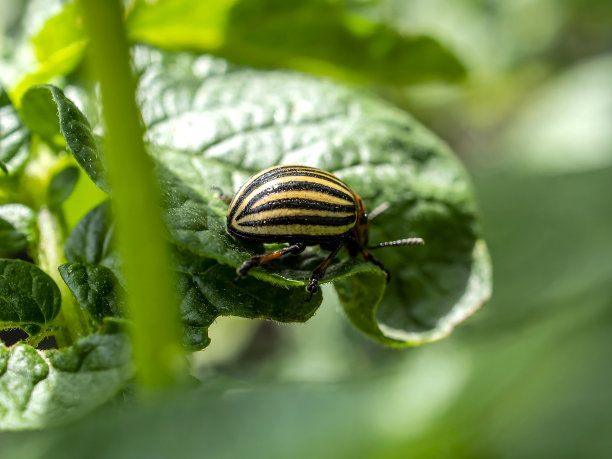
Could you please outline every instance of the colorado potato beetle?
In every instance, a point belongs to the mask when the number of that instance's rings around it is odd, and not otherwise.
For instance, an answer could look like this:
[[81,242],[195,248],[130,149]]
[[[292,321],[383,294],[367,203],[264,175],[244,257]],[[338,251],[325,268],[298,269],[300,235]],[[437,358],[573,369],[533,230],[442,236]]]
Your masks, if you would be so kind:
[[330,173],[316,168],[294,165],[281,165],[264,170],[250,177],[231,200],[227,215],[227,231],[233,236],[242,240],[266,243],[280,242],[290,244],[285,248],[253,257],[245,261],[237,271],[236,282],[253,268],[288,254],[301,254],[307,246],[318,245],[323,249],[331,251],[328,257],[313,271],[306,289],[309,293],[306,301],[310,301],[327,269],[342,247],[346,247],[351,257],[361,253],[365,260],[377,266],[390,278],[389,272],[382,263],[370,254],[369,250],[385,247],[423,244],[423,238],[408,238],[368,246],[369,223],[378,215],[389,207],[383,204],[369,215],[361,198],[342,181]]

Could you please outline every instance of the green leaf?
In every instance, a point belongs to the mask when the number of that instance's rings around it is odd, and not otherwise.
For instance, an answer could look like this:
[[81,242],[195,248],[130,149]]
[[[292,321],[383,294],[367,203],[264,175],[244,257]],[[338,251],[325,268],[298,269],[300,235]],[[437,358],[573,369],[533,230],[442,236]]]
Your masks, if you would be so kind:
[[51,207],[57,207],[70,196],[75,187],[79,177],[79,169],[75,166],[68,166],[53,176],[50,182],[47,192],[48,202]]
[[105,317],[122,317],[124,308],[123,299],[125,294],[119,282],[111,270],[103,266],[89,265],[84,265],[76,263],[65,263],[58,268],[62,277],[78,301],[94,320],[101,323]]
[[87,41],[82,25],[79,1],[47,1],[34,3],[30,0],[24,19],[23,28],[30,34],[35,34],[27,37],[29,51],[31,46],[36,58],[34,65],[29,66],[28,71],[11,91],[11,95],[18,101],[31,86],[48,83],[54,79],[67,75],[73,71],[83,59],[87,46]]
[[85,215],[77,224],[67,239],[64,249],[64,253],[67,261],[87,265],[100,265],[111,268],[116,267],[116,254],[113,253],[112,242],[114,231],[114,227],[111,213],[110,204],[108,201],[99,205]]
[[0,429],[13,430],[32,429],[59,425],[76,419],[115,396],[126,384],[132,375],[130,344],[127,336],[120,334],[101,335],[97,334],[81,339],[73,346],[61,351],[52,350],[41,352],[22,342],[8,349],[0,344]]
[[197,350],[209,345],[208,328],[218,316],[236,316],[254,319],[260,318],[284,322],[303,322],[312,316],[321,303],[322,294],[318,291],[310,302],[305,301],[306,291],[302,288],[285,288],[259,282],[252,278],[243,279],[238,284],[234,284],[235,270],[228,266],[220,264],[211,259],[199,258],[183,250],[175,250],[178,293],[180,297],[181,322],[184,330],[183,343],[188,349]]
[[123,301],[125,296],[124,285],[124,280],[120,270],[120,258],[118,252],[114,250],[113,243],[114,228],[109,201],[106,201],[87,213],[77,224],[67,239],[64,251],[65,257],[70,263],[63,264],[59,268],[60,274],[78,301],[94,320],[100,323],[106,317],[119,317],[123,315],[125,307]]
[[35,334],[50,323],[59,312],[61,304],[60,290],[50,276],[34,265],[20,260],[0,259],[0,328],[10,328],[19,327],[31,334]]
[[28,159],[30,148],[30,135],[29,131],[24,125],[4,89],[0,85],[0,169],[7,175],[12,175],[18,172]]
[[[370,239],[373,243],[413,236],[424,237],[426,245],[422,247],[404,247],[382,250],[377,256],[388,266],[393,278],[383,299],[384,284],[380,271],[361,260],[345,258],[333,262],[323,283],[359,274],[359,278],[337,284],[340,296],[349,316],[360,329],[388,345],[412,345],[446,336],[454,326],[473,313],[490,295],[490,263],[478,224],[475,205],[466,172],[447,146],[405,113],[363,93],[322,80],[295,73],[238,68],[211,57],[164,53],[140,48],[136,54],[137,65],[142,71],[140,99],[152,152],[157,161],[167,223],[174,242],[196,254],[236,267],[249,257],[266,251],[262,245],[244,243],[230,237],[225,230],[225,207],[209,188],[214,184],[230,194],[250,175],[275,164],[305,164],[333,172],[353,188],[371,209],[386,201],[392,208],[373,223]],[[301,256],[282,259],[251,271],[252,276],[281,285],[304,285],[324,254],[311,248]]]
[[[601,169],[612,164],[612,132],[608,128],[612,122],[612,95],[609,89],[612,84],[612,54],[608,53],[579,62],[543,85],[529,97],[528,102],[513,119],[513,123],[507,129],[503,145],[503,166],[528,172],[544,175],[562,175]],[[537,132],[537,137],[531,134]]]
[[[262,283],[250,278],[234,284],[235,270],[227,266],[218,264],[214,259],[200,257],[185,250],[175,249],[173,260],[180,306],[180,318],[183,329],[183,345],[190,350],[201,349],[209,344],[208,328],[219,315],[231,315],[250,318],[261,318],[285,322],[304,321],[313,314],[323,299],[319,292],[309,304],[304,301],[306,294],[303,288],[286,288]],[[79,302],[96,321],[101,322],[106,316],[121,317],[125,311],[122,299],[125,295],[119,270],[118,255],[113,249],[112,242],[113,226],[109,203],[104,203],[91,211],[79,222],[68,239],[65,250],[66,257],[71,263],[60,266],[60,274]],[[286,304],[295,305],[287,309]]]
[[[392,208],[376,220],[371,229],[371,243],[417,236],[426,239],[425,247],[402,247],[383,250],[378,256],[394,277],[386,292],[382,274],[372,264],[343,255],[330,266],[323,283],[359,275],[338,285],[341,300],[351,320],[365,332],[389,346],[413,345],[447,336],[454,326],[476,311],[491,293],[490,265],[487,250],[480,234],[474,201],[466,172],[447,146],[407,114],[371,96],[330,82],[291,72],[255,70],[233,66],[220,59],[183,53],[164,53],[141,47],[135,53],[136,68],[141,74],[139,98],[151,153],[156,161],[163,208],[171,242],[199,258],[210,258],[236,268],[251,256],[263,253],[266,247],[234,240],[225,230],[226,205],[211,190],[213,184],[230,193],[252,174],[276,164],[305,164],[333,172],[355,190],[371,209],[387,201]],[[313,247],[298,257],[286,257],[250,271],[251,276],[286,287],[304,286],[325,254]],[[284,307],[296,308],[304,301],[297,296]]]
[[36,241],[36,217],[34,211],[27,207],[21,204],[8,204],[0,206],[0,257],[7,257],[30,247]]
[[[78,2],[73,1],[69,2],[64,2],[64,6],[59,13],[51,17],[45,21],[43,26],[31,40],[38,61],[43,62],[53,60],[54,56],[69,48],[86,41],[86,35],[83,29],[81,17]],[[57,74],[60,75],[65,75],[68,71]]]
[[128,33],[133,40],[171,49],[193,49],[226,57],[244,64],[269,67],[285,67],[362,82],[401,85],[435,79],[456,81],[465,75],[465,68],[451,52],[432,37],[420,35],[405,35],[386,25],[376,23],[347,11],[341,2],[326,0],[295,1],[275,0],[226,0],[204,3],[187,0],[163,0],[155,2],[137,1],[127,20]]
[[64,94],[60,89],[50,85],[43,85],[31,88],[23,95],[21,108],[23,119],[32,132],[37,134],[50,145],[57,149],[67,148],[72,153],[79,164],[92,180],[102,189],[107,191],[108,187],[103,165],[102,155],[100,147],[88,121],[76,106]]

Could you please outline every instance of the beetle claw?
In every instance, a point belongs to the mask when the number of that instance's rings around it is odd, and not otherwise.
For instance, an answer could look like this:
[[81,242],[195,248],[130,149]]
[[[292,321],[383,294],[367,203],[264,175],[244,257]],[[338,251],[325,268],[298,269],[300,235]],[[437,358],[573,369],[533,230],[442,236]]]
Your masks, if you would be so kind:
[[311,278],[309,283],[306,287],[306,289],[309,293],[309,295],[305,301],[310,302],[313,296],[316,292],[318,288],[318,279],[316,278]]

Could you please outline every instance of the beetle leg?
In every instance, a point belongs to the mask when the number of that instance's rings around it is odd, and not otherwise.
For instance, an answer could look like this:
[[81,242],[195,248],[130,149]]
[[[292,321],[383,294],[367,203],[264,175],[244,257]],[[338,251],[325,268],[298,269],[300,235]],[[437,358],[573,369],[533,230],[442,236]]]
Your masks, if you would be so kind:
[[387,283],[390,282],[391,278],[390,272],[388,271],[381,261],[380,261],[373,256],[364,248],[362,248],[361,251],[362,255],[363,255],[365,260],[372,263],[378,267],[385,273],[387,277],[386,279]]
[[328,256],[313,272],[310,278],[309,283],[305,289],[310,293],[306,301],[309,302],[311,301],[312,297],[318,288],[318,281],[324,276],[326,271],[333,260],[337,255],[340,250],[343,246],[345,242],[340,242],[332,251]]
[[244,262],[241,267],[237,269],[237,277],[233,280],[236,284],[240,279],[240,278],[245,276],[251,268],[258,266],[288,254],[298,254],[304,251],[307,246],[303,243],[296,243],[285,248],[272,252],[258,256],[255,256]]
[[215,197],[227,204],[229,205],[232,201],[232,197],[228,195],[226,195],[220,187],[216,185],[211,185],[211,189],[215,191]]

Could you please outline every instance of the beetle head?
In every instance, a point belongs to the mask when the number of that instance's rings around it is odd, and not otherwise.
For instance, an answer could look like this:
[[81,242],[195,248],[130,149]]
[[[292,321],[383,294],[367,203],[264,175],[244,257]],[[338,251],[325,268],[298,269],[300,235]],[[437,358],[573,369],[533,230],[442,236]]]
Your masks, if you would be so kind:
[[355,193],[355,195],[357,206],[357,220],[355,226],[353,235],[358,242],[363,246],[367,246],[369,235],[369,220],[367,212],[364,204],[361,198]]

